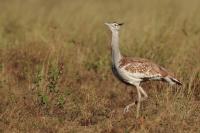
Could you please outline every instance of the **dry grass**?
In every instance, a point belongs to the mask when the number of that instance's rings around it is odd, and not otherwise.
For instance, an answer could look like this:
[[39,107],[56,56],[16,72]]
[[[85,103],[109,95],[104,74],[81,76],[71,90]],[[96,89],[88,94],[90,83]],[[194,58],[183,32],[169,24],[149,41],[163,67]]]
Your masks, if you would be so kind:
[[[137,132],[144,133],[146,132],[157,133],[167,132],[186,133],[200,132],[200,63],[199,59],[200,55],[200,7],[200,2],[197,0],[165,0],[161,1],[157,0],[146,1],[130,0],[72,0],[29,0],[25,1],[21,0],[1,0],[0,3],[0,132],[67,132],[71,133],[82,132],[92,133],[97,132],[128,133]],[[123,21],[125,24],[121,32],[121,46],[122,52],[130,56],[138,56],[151,59],[175,72],[177,76],[183,83],[183,87],[170,87],[166,84],[157,82],[151,83],[146,83],[143,85],[149,96],[148,100],[142,104],[141,117],[138,119],[135,118],[135,108],[132,108],[132,112],[125,115],[122,114],[124,107],[133,100],[136,96],[134,87],[128,87],[118,81],[113,75],[110,68],[110,57],[109,44],[110,36],[107,28],[103,23],[109,21]]]

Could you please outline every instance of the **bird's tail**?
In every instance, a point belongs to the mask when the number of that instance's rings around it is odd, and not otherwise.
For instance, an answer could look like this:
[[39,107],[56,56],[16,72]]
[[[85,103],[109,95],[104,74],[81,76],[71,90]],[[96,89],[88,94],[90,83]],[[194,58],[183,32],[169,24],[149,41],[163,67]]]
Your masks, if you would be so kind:
[[175,78],[169,78],[178,85],[182,85],[182,83],[178,80]]
[[165,79],[168,83],[169,81],[169,84],[174,85],[174,84],[181,85],[183,84],[177,79],[171,76],[166,76]]

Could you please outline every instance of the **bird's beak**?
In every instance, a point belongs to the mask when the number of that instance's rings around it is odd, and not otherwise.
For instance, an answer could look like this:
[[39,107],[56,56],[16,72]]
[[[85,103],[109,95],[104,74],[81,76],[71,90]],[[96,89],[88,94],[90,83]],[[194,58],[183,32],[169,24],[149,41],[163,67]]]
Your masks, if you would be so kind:
[[118,25],[122,26],[123,25],[125,24],[123,23],[118,23]]

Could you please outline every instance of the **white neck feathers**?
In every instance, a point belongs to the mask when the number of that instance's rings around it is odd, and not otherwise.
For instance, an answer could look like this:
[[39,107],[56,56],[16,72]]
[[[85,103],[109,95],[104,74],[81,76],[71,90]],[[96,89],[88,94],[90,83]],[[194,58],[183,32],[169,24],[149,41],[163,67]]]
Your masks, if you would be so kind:
[[120,60],[121,60],[122,56],[119,49],[119,32],[117,31],[112,31],[112,40],[111,44],[112,50],[112,63],[115,63],[113,64],[117,66],[118,65]]

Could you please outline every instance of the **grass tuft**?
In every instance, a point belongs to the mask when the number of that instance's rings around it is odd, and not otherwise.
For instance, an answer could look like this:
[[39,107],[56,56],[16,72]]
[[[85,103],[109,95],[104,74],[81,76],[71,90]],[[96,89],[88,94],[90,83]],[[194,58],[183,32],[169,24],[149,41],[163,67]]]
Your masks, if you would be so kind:
[[[199,43],[200,37],[200,14],[199,1],[195,0],[188,1],[184,0],[165,0],[161,1],[155,0],[147,1],[129,0],[103,0],[99,1],[89,0],[84,1],[80,0],[73,1],[65,0],[30,0],[26,1],[18,0],[8,0],[4,1],[0,1],[0,132],[64,132],[75,133],[79,132],[84,133],[130,133],[135,132],[140,133],[175,132],[179,133],[200,132],[200,103],[200,64],[199,60],[200,54],[200,47]],[[150,59],[174,72],[176,76],[183,83],[183,87],[171,87],[164,83],[158,82],[148,82],[142,85],[149,95],[147,100],[142,103],[141,110],[141,117],[136,119],[135,115],[136,107],[131,108],[129,113],[123,115],[123,108],[137,98],[137,94],[134,87],[124,85],[115,78],[111,72],[110,33],[104,23],[113,21],[126,22],[120,32],[120,48],[123,54],[135,57],[142,57]]]

